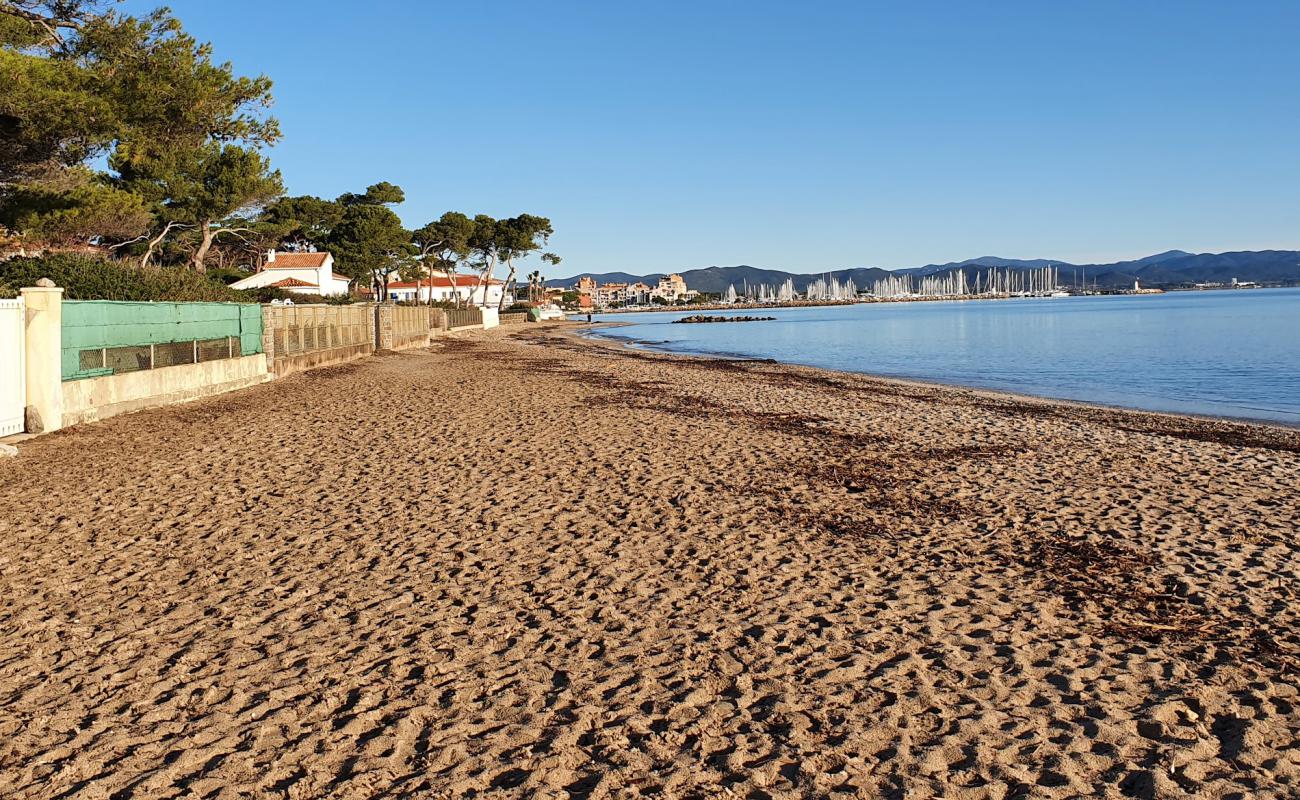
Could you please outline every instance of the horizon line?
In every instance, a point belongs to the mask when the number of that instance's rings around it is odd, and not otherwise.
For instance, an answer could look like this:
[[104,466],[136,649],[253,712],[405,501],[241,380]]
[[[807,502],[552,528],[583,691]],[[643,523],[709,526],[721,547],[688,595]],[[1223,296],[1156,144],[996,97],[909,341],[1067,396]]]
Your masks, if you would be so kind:
[[956,267],[983,259],[995,258],[1011,261],[1031,262],[1035,261],[1048,262],[1042,266],[1057,265],[1076,267],[1104,267],[1136,262],[1144,259],[1176,252],[1190,256],[1225,255],[1235,253],[1287,252],[1300,254],[1300,245],[1294,249],[1276,248],[1250,249],[1239,249],[1196,252],[1173,248],[1133,257],[1106,262],[1074,262],[1062,259],[1042,258],[1020,258],[988,254],[955,261],[935,262],[910,266],[887,267],[873,266],[852,266],[806,272],[798,272],[777,267],[762,267],[744,263],[725,265],[713,265],[672,270],[637,273],[614,269],[603,272],[583,271],[566,276],[545,279],[549,281],[560,281],[583,277],[619,273],[641,277],[675,274],[706,269],[730,269],[743,267],[787,273],[793,275],[815,275],[865,269],[877,269],[888,272],[931,267]]

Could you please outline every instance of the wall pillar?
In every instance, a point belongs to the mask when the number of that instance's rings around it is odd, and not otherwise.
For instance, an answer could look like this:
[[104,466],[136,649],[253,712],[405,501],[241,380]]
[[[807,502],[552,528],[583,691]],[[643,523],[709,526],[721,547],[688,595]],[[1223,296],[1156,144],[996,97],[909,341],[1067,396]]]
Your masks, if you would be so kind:
[[382,303],[375,306],[375,314],[376,350],[393,350],[394,306],[387,303]]
[[25,368],[26,390],[25,425],[28,433],[41,433],[55,431],[62,427],[63,406],[61,352],[61,311],[63,288],[57,287],[48,278],[38,280],[37,286],[21,288],[25,310]]
[[268,304],[261,307],[263,327],[262,340],[263,351],[266,357],[268,369],[272,369],[276,355],[274,345],[274,335],[275,327],[278,321],[272,311],[273,307]]

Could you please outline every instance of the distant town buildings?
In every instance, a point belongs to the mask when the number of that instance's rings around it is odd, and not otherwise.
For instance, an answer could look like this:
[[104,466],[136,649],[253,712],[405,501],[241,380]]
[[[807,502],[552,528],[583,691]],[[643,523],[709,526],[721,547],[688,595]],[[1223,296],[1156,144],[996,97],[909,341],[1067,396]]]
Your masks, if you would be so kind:
[[654,303],[671,304],[693,300],[699,293],[688,288],[683,278],[678,274],[671,274],[660,279],[654,288],[643,282],[625,283],[615,282],[599,284],[589,276],[580,277],[575,287],[579,295],[579,308],[603,308],[650,305]]

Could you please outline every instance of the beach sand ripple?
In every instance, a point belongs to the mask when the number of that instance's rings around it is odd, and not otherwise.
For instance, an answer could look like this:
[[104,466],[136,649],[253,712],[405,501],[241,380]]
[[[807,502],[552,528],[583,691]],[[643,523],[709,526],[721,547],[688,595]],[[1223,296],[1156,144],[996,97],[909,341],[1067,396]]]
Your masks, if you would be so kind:
[[448,338],[426,350],[377,357],[178,407],[143,412],[34,439],[0,466],[0,796],[17,798],[452,797],[1293,797],[1300,793],[1300,626],[1297,619],[1300,439],[1294,431],[1096,409],[755,362],[674,358],[577,340],[560,325]]

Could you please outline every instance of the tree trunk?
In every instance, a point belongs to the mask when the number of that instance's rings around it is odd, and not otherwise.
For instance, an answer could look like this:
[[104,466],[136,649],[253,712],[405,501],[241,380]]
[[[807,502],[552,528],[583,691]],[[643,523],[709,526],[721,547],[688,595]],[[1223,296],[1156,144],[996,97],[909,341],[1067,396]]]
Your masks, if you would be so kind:
[[466,305],[473,302],[473,298],[480,290],[483,293],[484,307],[488,306],[487,299],[487,286],[496,264],[496,260],[493,256],[491,260],[486,262],[475,289]]
[[515,277],[516,271],[512,258],[508,258],[507,263],[509,270],[508,276],[504,284],[501,298],[498,305],[498,312],[502,311],[506,308],[507,290],[510,290]]
[[140,265],[141,269],[148,269],[154,252],[157,247],[165,238],[172,229],[177,223],[168,221],[157,236],[149,240],[146,251],[142,257]]
[[214,234],[212,230],[210,220],[202,220],[199,224],[201,235],[201,241],[192,258],[192,266],[195,271],[199,273],[206,273],[205,260],[214,240]]
[[451,299],[453,303],[453,309],[460,309],[460,301],[459,288],[457,280],[458,276],[454,263],[448,266],[444,266],[444,271],[449,281],[451,289]]

